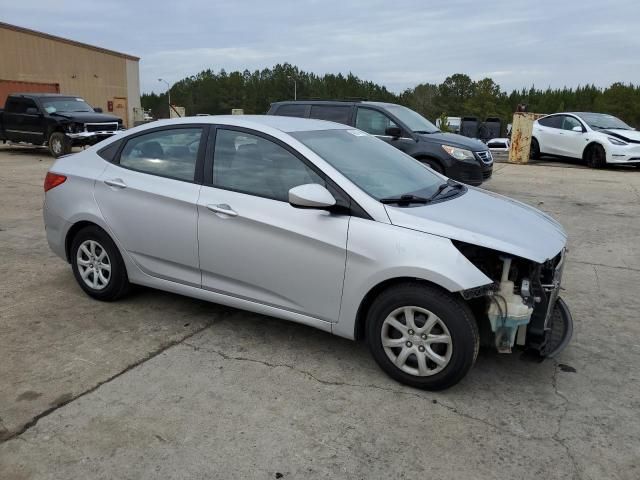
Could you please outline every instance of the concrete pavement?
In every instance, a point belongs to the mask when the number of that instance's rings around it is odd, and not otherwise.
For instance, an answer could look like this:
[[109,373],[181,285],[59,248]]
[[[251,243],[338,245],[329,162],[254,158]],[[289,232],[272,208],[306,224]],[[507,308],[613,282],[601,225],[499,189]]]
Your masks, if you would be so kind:
[[562,222],[570,233],[570,251],[562,293],[577,321],[573,341],[557,359],[537,364],[519,356],[483,351],[469,375],[458,386],[441,393],[423,392],[394,383],[379,370],[364,346],[310,328],[165,293],[141,289],[119,303],[105,304],[89,300],[74,282],[69,266],[48,251],[41,220],[42,180],[52,159],[27,149],[0,147],[0,404],[0,479],[118,478],[418,478],[621,479],[640,478],[640,296],[640,169],[592,170],[551,165],[517,166],[497,163],[495,175],[485,188],[520,199],[546,211]]

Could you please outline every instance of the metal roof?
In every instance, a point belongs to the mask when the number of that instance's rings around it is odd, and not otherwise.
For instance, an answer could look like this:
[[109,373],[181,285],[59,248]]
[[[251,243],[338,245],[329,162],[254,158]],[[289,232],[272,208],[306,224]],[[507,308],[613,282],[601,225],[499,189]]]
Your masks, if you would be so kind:
[[11,30],[23,33],[37,36],[51,40],[60,42],[96,51],[102,53],[116,56],[131,60],[138,61],[141,59],[135,56],[107,49],[65,38],[14,25],[0,22],[0,28]]

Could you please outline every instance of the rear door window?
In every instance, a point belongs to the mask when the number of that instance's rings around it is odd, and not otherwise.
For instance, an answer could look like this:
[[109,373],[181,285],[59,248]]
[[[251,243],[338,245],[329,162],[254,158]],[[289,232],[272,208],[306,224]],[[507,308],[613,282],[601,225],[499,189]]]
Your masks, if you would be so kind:
[[302,118],[306,117],[307,105],[301,104],[291,104],[287,105],[282,105],[276,110],[275,115],[280,116],[300,117]]
[[542,118],[538,120],[538,123],[543,126],[551,128],[561,128],[562,116],[561,116],[555,115],[557,116],[551,116]]
[[156,131],[134,137],[128,140],[121,152],[119,162],[120,166],[145,173],[187,181],[194,181],[197,158],[202,136],[202,128],[176,128]]
[[352,110],[351,106],[335,105],[312,105],[310,113],[310,118],[331,121],[349,125]]

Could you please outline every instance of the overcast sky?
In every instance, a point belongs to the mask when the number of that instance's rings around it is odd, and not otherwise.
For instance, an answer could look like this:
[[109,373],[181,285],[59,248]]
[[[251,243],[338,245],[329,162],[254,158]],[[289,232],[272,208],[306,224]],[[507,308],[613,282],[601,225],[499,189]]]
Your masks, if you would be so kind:
[[423,82],[439,83],[453,73],[467,73],[475,80],[489,75],[506,90],[530,85],[559,87],[590,83],[605,87],[615,81],[640,83],[640,0],[559,0],[509,1],[445,0],[441,1],[365,0],[175,0],[171,2],[156,0],[0,0],[0,20],[5,22],[140,56],[141,87],[144,92],[165,90],[157,80],[160,76],[172,82],[206,69],[253,70],[287,62],[316,73],[352,72],[362,78],[379,83],[396,92]]

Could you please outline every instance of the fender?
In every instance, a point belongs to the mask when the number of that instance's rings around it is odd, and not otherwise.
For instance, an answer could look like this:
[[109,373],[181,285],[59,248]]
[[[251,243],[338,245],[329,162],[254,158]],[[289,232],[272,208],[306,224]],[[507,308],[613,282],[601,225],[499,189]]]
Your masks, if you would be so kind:
[[[338,322],[332,328],[333,333],[353,340],[358,310],[361,303],[369,291],[381,283],[401,277],[410,277],[427,281],[451,292],[455,292],[493,283],[491,279],[474,266],[453,244],[448,238],[421,232],[384,223],[353,217],[349,226],[344,288]],[[389,245],[387,238],[394,238],[393,246]],[[385,239],[376,243],[375,238]]]

